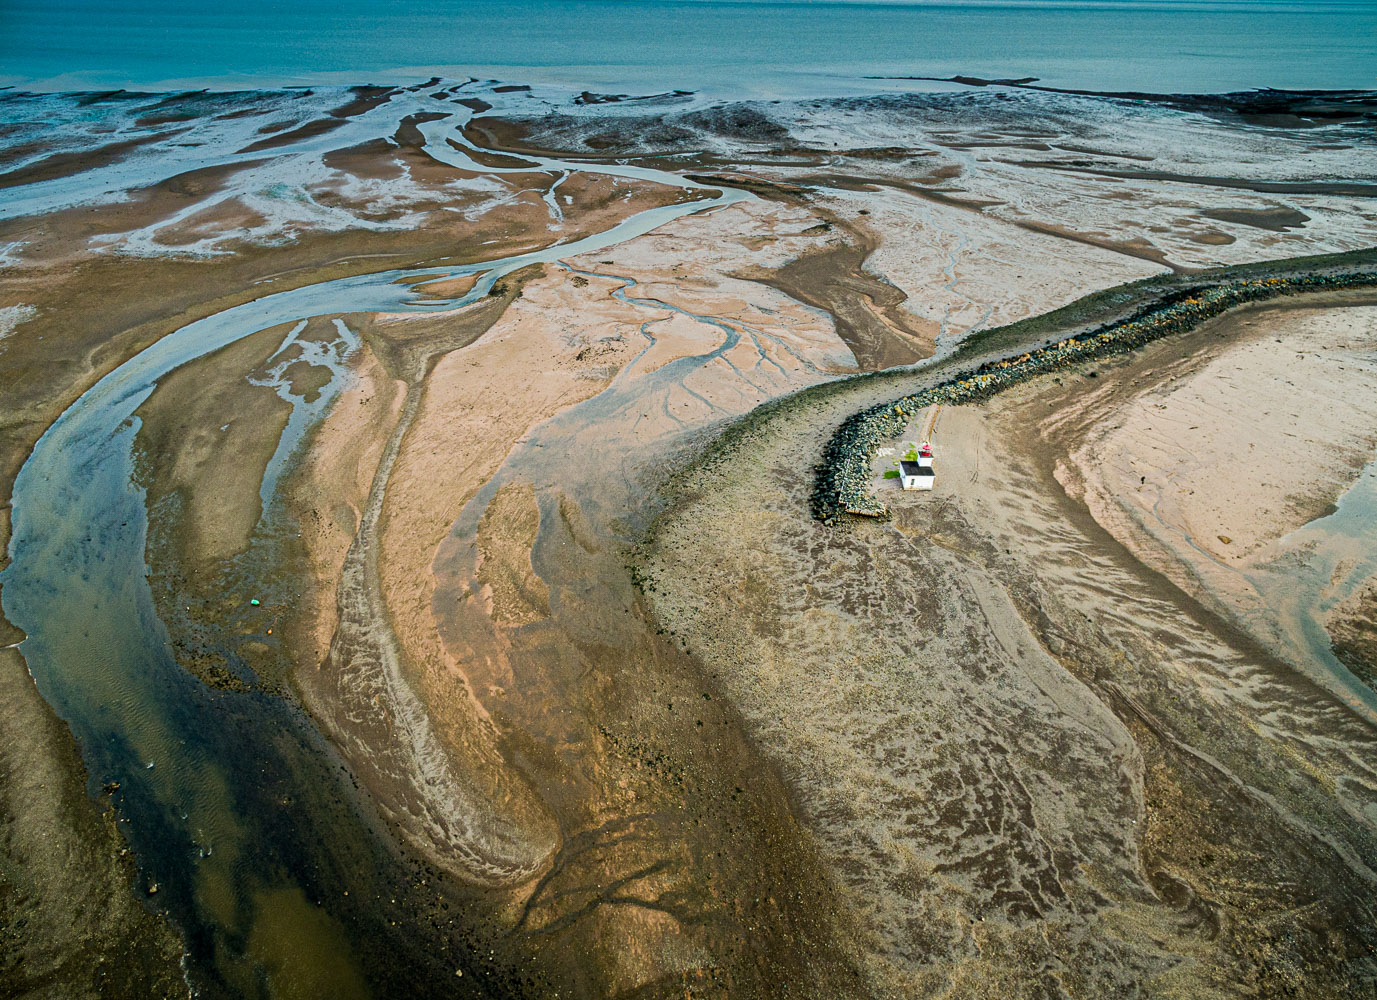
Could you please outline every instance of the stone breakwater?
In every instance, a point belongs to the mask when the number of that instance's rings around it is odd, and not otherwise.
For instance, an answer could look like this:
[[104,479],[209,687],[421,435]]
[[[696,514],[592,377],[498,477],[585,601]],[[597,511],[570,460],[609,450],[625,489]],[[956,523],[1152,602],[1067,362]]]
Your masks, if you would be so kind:
[[1265,278],[1232,282],[1178,292],[1167,301],[1150,306],[1130,318],[1018,355],[985,363],[940,384],[861,411],[843,421],[824,448],[821,461],[814,469],[814,488],[810,499],[813,516],[826,524],[837,524],[847,515],[883,518],[889,514],[885,504],[872,492],[872,463],[880,446],[898,437],[921,409],[936,404],[962,404],[980,401],[1029,378],[1107,355],[1129,351],[1166,336],[1183,333],[1236,306],[1286,295],[1377,285],[1377,272]]

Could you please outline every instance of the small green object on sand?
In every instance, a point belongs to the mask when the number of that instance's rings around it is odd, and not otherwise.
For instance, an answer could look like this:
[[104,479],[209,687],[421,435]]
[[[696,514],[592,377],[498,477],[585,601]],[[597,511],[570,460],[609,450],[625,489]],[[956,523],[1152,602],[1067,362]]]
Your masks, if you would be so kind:
[[250,604],[255,607],[260,605],[259,599],[251,599]]

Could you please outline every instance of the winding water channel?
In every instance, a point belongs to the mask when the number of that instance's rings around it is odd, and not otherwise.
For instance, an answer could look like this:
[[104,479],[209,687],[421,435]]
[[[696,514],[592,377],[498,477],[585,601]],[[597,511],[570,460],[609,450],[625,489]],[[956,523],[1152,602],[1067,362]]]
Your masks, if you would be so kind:
[[[273,694],[212,692],[178,668],[154,604],[145,557],[148,527],[144,493],[136,481],[133,448],[139,425],[136,410],[172,370],[260,330],[294,323],[289,342],[312,316],[453,309],[477,301],[506,273],[617,245],[680,217],[729,205],[751,196],[728,189],[701,200],[649,209],[586,239],[461,267],[396,270],[330,281],[266,296],[181,327],[109,373],[71,405],[43,435],[14,482],[11,563],[3,575],[4,612],[28,636],[19,647],[42,694],[71,728],[81,748],[93,790],[118,781],[121,824],[140,861],[142,885],[173,918],[186,939],[189,980],[203,996],[363,996],[444,981],[468,960],[449,951],[449,938],[422,930],[417,916],[448,906],[378,837],[370,809],[353,794],[347,769],[299,710]],[[456,848],[464,840],[453,802],[461,781],[447,770],[419,705],[388,657],[385,630],[361,629],[352,652],[371,683],[381,683],[397,710],[397,767],[421,775],[417,798],[425,836],[452,833]],[[342,388],[357,338],[338,320],[339,339],[310,357],[331,369],[332,379],[312,405],[277,388],[295,409],[263,479],[264,516],[257,535],[272,535],[279,512],[273,502],[276,485],[305,434]],[[468,116],[447,105],[452,117],[423,124],[428,150],[438,160],[481,173],[552,171],[558,178],[545,198],[555,220],[563,219],[553,193],[570,171],[579,170],[702,190],[695,182],[661,171],[540,159],[536,166],[501,172],[469,160],[460,127]],[[390,464],[384,462],[345,573],[364,573]],[[476,275],[470,292],[449,301],[417,294],[417,281]],[[360,615],[376,620],[382,615],[363,584],[340,591],[361,596]],[[412,405],[394,434],[391,453],[404,432]]]
[[[85,392],[44,432],[14,483],[11,564],[1,576],[5,613],[27,636],[19,647],[42,694],[73,730],[88,769],[92,791],[117,781],[120,822],[140,864],[139,888],[172,917],[186,939],[188,979],[202,997],[426,995],[443,983],[447,992],[504,995],[484,977],[482,941],[464,940],[454,917],[465,901],[433,878],[435,868],[498,885],[526,879],[544,859],[529,852],[474,853],[475,837],[468,824],[483,814],[403,674],[377,578],[377,532],[392,467],[418,406],[420,381],[414,381],[381,460],[340,584],[340,623],[330,654],[355,699],[389,706],[366,743],[342,728],[332,744],[293,702],[266,691],[212,691],[177,665],[149,583],[147,503],[136,473],[137,410],[171,371],[254,333],[280,326],[307,362],[330,369],[331,379],[312,402],[291,393],[281,364],[265,380],[294,408],[259,486],[264,511],[255,545],[293,531],[276,493],[308,433],[346,385],[358,338],[343,319],[333,319],[338,337],[327,344],[299,339],[310,318],[455,309],[484,299],[502,276],[534,264],[558,264],[574,275],[618,281],[614,299],[654,315],[639,327],[647,345],[601,392],[531,428],[519,458],[509,459],[466,505],[445,544],[449,567],[438,577],[441,594],[473,589],[477,524],[500,486],[519,475],[535,484],[543,525],[555,523],[556,485],[573,492],[609,471],[639,433],[637,412],[657,405],[664,437],[636,442],[643,455],[676,433],[669,393],[685,393],[710,411],[722,408],[686,384],[688,374],[708,364],[727,365],[738,388],[774,393],[786,371],[764,348],[767,333],[636,293],[636,279],[563,263],[647,234],[666,223],[753,197],[736,189],[718,191],[665,171],[522,155],[535,165],[498,169],[476,162],[462,130],[469,111],[410,95],[352,122],[362,136],[384,119],[442,108],[446,116],[417,123],[430,156],[477,175],[549,173],[554,180],[542,196],[554,226],[564,222],[558,188],[573,172],[598,173],[698,191],[709,197],[639,212],[601,233],[536,251],[461,266],[401,269],[335,280],[269,295],[183,326],[121,365]],[[648,372],[629,375],[655,343],[655,323],[682,317],[720,332],[719,342]],[[1331,518],[1302,530],[1360,534],[1369,525],[1376,479],[1371,468]],[[265,639],[280,584],[248,577],[235,601],[262,600],[244,612],[250,639]],[[355,791],[353,763],[364,756],[402,791],[381,806]],[[634,483],[603,488],[600,524],[633,517]],[[477,279],[464,296],[442,300],[425,294],[427,284],[465,276]],[[71,181],[48,192],[26,192],[16,211],[77,196]],[[832,375],[784,342],[775,343],[810,381]],[[739,367],[731,352],[748,337],[759,350],[755,368]],[[531,558],[553,561],[553,540],[541,535]],[[419,857],[406,858],[391,849],[395,833],[410,841]],[[1305,637],[1336,665],[1322,631]],[[235,161],[203,151],[194,164]],[[568,468],[574,448],[586,459],[581,469]],[[1353,582],[1373,568],[1366,561],[1349,573]],[[1339,566],[1337,556],[1323,565],[1327,580]],[[316,155],[320,143],[288,156]]]

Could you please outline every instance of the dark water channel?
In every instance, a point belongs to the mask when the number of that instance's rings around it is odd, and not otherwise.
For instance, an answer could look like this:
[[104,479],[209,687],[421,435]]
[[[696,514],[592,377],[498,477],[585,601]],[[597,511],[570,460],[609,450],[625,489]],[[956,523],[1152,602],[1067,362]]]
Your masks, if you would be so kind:
[[[521,267],[610,246],[678,217],[742,199],[740,191],[642,212],[601,234],[538,252],[453,269],[398,271],[334,281],[271,295],[183,327],[133,358],[92,387],[46,431],[15,481],[11,564],[3,573],[4,612],[27,636],[20,648],[41,693],[73,730],[87,766],[92,795],[113,781],[122,829],[140,864],[139,892],[168,914],[186,938],[188,980],[201,997],[317,997],[505,995],[538,985],[508,973],[500,942],[486,937],[483,909],[470,892],[404,856],[305,713],[286,697],[268,693],[212,691],[178,667],[154,603],[145,556],[149,520],[132,453],[138,428],[135,412],[164,375],[187,362],[260,330],[313,317],[365,312],[453,308],[486,295],[497,278]],[[263,632],[294,593],[280,571],[281,558],[296,529],[270,495],[291,454],[325,408],[298,409],[269,468],[264,517],[234,576],[245,592],[231,595],[240,624]],[[425,300],[408,281],[477,273],[474,289],[457,301]],[[325,400],[342,388],[352,336],[342,327]],[[658,171],[608,168],[682,186],[695,186]]]

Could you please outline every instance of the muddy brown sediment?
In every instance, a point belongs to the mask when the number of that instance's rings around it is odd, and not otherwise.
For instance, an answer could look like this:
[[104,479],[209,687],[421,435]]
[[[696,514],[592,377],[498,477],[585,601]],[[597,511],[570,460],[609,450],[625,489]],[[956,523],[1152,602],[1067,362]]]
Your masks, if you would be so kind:
[[1311,217],[1297,210],[1281,206],[1269,209],[1226,208],[1202,209],[1199,214],[1205,217],[1227,222],[1235,222],[1271,231],[1280,232],[1304,226]]
[[[998,980],[1009,996],[1044,996],[1046,968],[1071,995],[1101,996],[1128,988],[1150,995],[1345,996],[1371,976],[1371,925],[1360,916],[1377,866],[1377,835],[1346,788],[1366,786],[1374,731],[1339,701],[1133,556],[1057,480],[1081,426],[1061,419],[1071,402],[1089,393],[1128,392],[1174,355],[1198,350],[1188,335],[1162,342],[1148,352],[1039,377],[979,406],[944,409],[937,432],[938,492],[892,495],[892,524],[856,523],[841,531],[816,525],[789,474],[800,454],[814,454],[838,418],[885,394],[864,382],[804,394],[759,416],[677,485],[675,505],[654,529],[639,560],[644,590],[658,620],[715,669],[753,739],[783,770],[802,822],[813,831],[867,942],[864,965],[873,994],[984,996],[982,984]],[[1259,733],[1260,712],[1276,723]]]
[[[169,630],[171,650],[179,665],[215,689],[243,692],[256,684],[280,688],[284,672],[268,667],[266,636],[245,626],[244,579],[232,569],[250,547],[264,514],[259,487],[293,409],[265,380],[270,362],[285,363],[282,346],[293,324],[262,330],[185,365],[166,376],[136,413],[140,424],[133,451],[137,478],[145,487],[149,514],[149,581],[159,616]],[[330,370],[298,360],[285,369],[293,393],[307,402],[330,379]],[[338,336],[327,319],[316,318],[301,335],[309,336],[312,327],[328,341]]]
[[[1345,636],[1361,640],[1362,578],[1350,584],[1343,566],[1365,561],[1364,539],[1335,528],[1326,539],[1323,519],[1334,512],[1341,495],[1358,481],[1377,447],[1377,409],[1370,405],[1377,375],[1370,359],[1377,340],[1377,295],[1354,290],[1235,310],[1204,325],[1191,351],[1178,350],[1131,385],[1089,393],[1062,406],[1063,432],[1078,441],[1057,476],[1134,555],[1205,606],[1237,624],[1277,656],[1323,684],[1327,683],[1324,651],[1305,639],[1309,613],[1319,615],[1312,624],[1327,629],[1341,618]],[[1275,476],[1272,456],[1304,455],[1285,480]],[[1301,607],[1277,599],[1283,593],[1306,594]],[[1310,601],[1341,604],[1328,614]],[[1359,703],[1353,710],[1371,719]]]
[[[652,122],[583,121],[566,132],[584,156],[649,155],[779,200],[713,212],[695,236],[687,221],[541,276],[509,276],[491,299],[455,312],[346,318],[362,335],[351,384],[306,442],[277,525],[260,524],[254,475],[230,482],[216,468],[262,469],[281,408],[243,378],[262,368],[263,339],[255,336],[165,378],[144,408],[155,594],[174,637],[185,570],[209,565],[196,613],[238,661],[209,682],[288,692],[287,665],[382,810],[381,840],[424,862],[416,879],[454,907],[436,946],[486,953],[487,969],[528,995],[908,996],[918,992],[1109,995],[1129,983],[1153,994],[1336,992],[1365,975],[1356,895],[1338,884],[1366,852],[1359,821],[1328,823],[1332,803],[1301,782],[1344,784],[1332,747],[1306,772],[1307,735],[1331,723],[1311,688],[1272,684],[1278,664],[1195,607],[1181,607],[1098,537],[1059,562],[1028,557],[1029,536],[1049,552],[1094,529],[1060,504],[1026,420],[1037,399],[993,407],[989,431],[949,412],[942,427],[978,443],[948,506],[844,542],[789,523],[808,433],[702,502],[715,515],[674,554],[696,594],[683,623],[651,614],[674,593],[634,590],[623,545],[644,513],[651,484],[706,433],[759,400],[846,369],[846,346],[865,368],[906,362],[929,352],[939,320],[907,315],[932,291],[970,306],[953,341],[1014,295],[1016,317],[1114,281],[1235,237],[1189,221],[1150,239],[1131,223],[1066,227],[1049,215],[997,219],[1011,205],[938,152],[878,144],[831,151],[796,142],[770,109],[733,106]],[[66,400],[141,345],[194,317],[282,287],[370,269],[517,252],[605,227],[646,205],[700,196],[572,173],[558,188],[565,220],[541,198],[557,173],[483,178],[503,199],[479,218],[461,183],[478,179],[428,157],[418,127],[437,111],[322,159],[345,177],[306,188],[313,203],[369,225],[425,216],[394,231],[291,232],[295,246],[222,239],[215,262],[91,259],[85,239],[154,222],[235,178],[229,169],[177,178],[111,206],[0,225],[0,243],[26,238],[35,266],[0,274],[0,289],[38,312],[0,356],[0,374],[26,393],[6,430],[15,461]],[[1249,671],[1292,729],[1251,756],[1237,706],[1218,707],[1178,663],[1221,686]],[[217,205],[160,234],[173,247],[267,224],[246,202]],[[1159,602],[1166,637],[1144,634],[1073,571],[1088,564],[1122,594]],[[1301,917],[1282,909],[1241,830],[1305,888]],[[1019,136],[1006,122],[989,135],[934,141],[940,147],[1009,145],[1046,153],[1057,128]],[[268,142],[290,142],[387,96],[363,92],[315,123],[281,122]],[[624,392],[669,376],[732,335],[741,341],[664,395]],[[484,118],[468,134],[533,145],[564,132]],[[1027,266],[1050,242],[1078,277],[1051,292]],[[973,269],[961,249],[972,233],[977,254],[1008,258],[1007,285]],[[926,286],[895,258],[932,237]],[[285,374],[303,398],[320,389],[322,371],[299,363]],[[415,188],[399,203],[374,203],[358,180]],[[442,911],[407,906],[395,916],[427,935]],[[261,581],[272,607],[250,623],[239,604]],[[247,947],[282,964],[266,920]],[[693,150],[702,136],[739,146],[739,158]],[[907,213],[868,230],[858,219],[902,203]],[[236,429],[262,403],[268,418],[242,437]],[[435,743],[396,750],[427,726]],[[1351,728],[1326,733],[1368,753]],[[1295,777],[1280,793],[1255,774]],[[462,294],[466,278],[427,290]],[[1277,822],[1253,819],[1275,799]],[[519,166],[496,152],[479,165]]]
[[173,559],[193,573],[243,551],[262,513],[258,487],[292,409],[269,385],[244,385],[246,378],[260,377],[270,358],[278,351],[290,328],[276,327],[243,338],[168,375],[136,413],[141,423],[135,446],[141,480],[147,484],[149,507],[156,507],[178,494],[177,504],[187,521],[183,542]]
[[[278,246],[239,245],[233,253],[210,260],[170,256],[136,259],[91,252],[90,239],[147,225],[217,191],[234,172],[262,161],[190,172],[134,192],[129,202],[78,208],[0,222],[0,241],[26,245],[25,267],[0,271],[0,290],[11,299],[32,304],[41,319],[43,338],[24,332],[8,337],[0,357],[0,378],[7,388],[6,409],[0,417],[0,482],[10,483],[30,448],[52,419],[104,374],[152,342],[183,325],[262,295],[344,276],[437,261],[457,263],[487,258],[492,240],[503,240],[518,249],[533,249],[550,241],[548,209],[534,193],[528,202],[506,205],[500,219],[465,220],[440,212],[422,226],[402,232],[299,233],[294,242]],[[576,200],[570,217],[587,202],[588,214],[581,222],[592,230],[617,213],[683,197],[679,191],[646,187],[622,201],[628,188],[596,182],[561,187]],[[438,184],[463,174],[427,158],[429,174]],[[3,506],[0,516],[8,524],[8,506]]]
[[448,144],[453,148],[462,152],[473,161],[488,167],[503,169],[537,168],[537,164],[532,161],[496,153],[482,151],[471,147],[464,146],[451,139],[447,139]]
[[[445,751],[466,762],[470,783],[537,793],[539,806],[558,819],[556,848],[538,872],[511,871],[511,856],[485,855],[464,876],[480,885],[513,962],[536,960],[552,981],[597,997],[636,989],[655,996],[686,983],[743,996],[770,995],[779,983],[817,983],[820,992],[854,993],[856,982],[849,936],[790,816],[776,776],[760,769],[709,679],[684,670],[682,651],[647,628],[610,529],[620,517],[618,458],[601,486],[568,492],[517,478],[481,505],[473,538],[480,555],[470,587],[462,570],[467,530],[452,527],[513,446],[553,416],[598,393],[638,351],[623,334],[652,319],[656,356],[644,359],[647,376],[722,335],[714,326],[656,319],[668,306],[623,304],[610,294],[626,285],[618,260],[580,261],[577,281],[552,270],[532,283],[495,326],[462,350],[448,350],[428,372],[410,428],[402,438],[381,501],[378,590],[367,579],[367,549],[348,558],[365,561],[362,574],[345,564],[338,521],[321,532],[320,583],[344,572],[339,604],[349,620],[375,620],[382,605],[403,654],[397,657]],[[666,259],[646,275],[644,292],[694,304],[718,301],[777,338],[782,316],[766,319],[740,300],[745,282],[716,284],[678,277],[686,233],[661,233]],[[362,327],[371,358],[385,357],[379,338],[423,348],[459,317],[383,316]],[[516,794],[481,805],[476,823],[509,823],[508,849],[547,832]],[[409,802],[406,773],[366,757],[394,741],[370,728],[356,747],[385,803]],[[321,457],[343,451],[342,433],[356,440],[364,396],[329,416],[314,441]],[[601,452],[590,443],[559,446],[573,484]],[[720,244],[736,213],[712,217],[690,244]],[[367,526],[356,478],[348,476],[349,507],[334,505],[348,523]],[[766,225],[795,231],[811,223],[773,206],[760,210]],[[342,626],[355,665],[368,630]],[[329,685],[337,660],[321,671],[302,666],[308,684]],[[766,344],[744,339],[736,363],[744,367]],[[620,248],[604,253],[636,260],[647,252]],[[400,353],[387,362],[393,374],[407,373]],[[329,466],[346,475],[355,465],[332,460]],[[341,697],[356,697],[359,684],[348,684]]]
[[282,148],[302,140],[319,137],[346,125],[346,119],[342,117],[328,117],[311,121],[297,127],[273,134],[268,137],[249,144],[241,148],[238,153],[250,153]]
[[1369,586],[1335,609],[1326,622],[1325,627],[1332,639],[1332,648],[1338,659],[1364,683],[1377,690],[1377,587]]
[[851,350],[861,371],[878,370],[912,363],[933,353],[938,324],[924,323],[901,310],[907,294],[865,269],[865,261],[874,253],[879,240],[856,223],[848,223],[831,213],[822,212],[825,223],[843,228],[854,242],[850,245],[834,247],[803,255],[778,269],[741,272],[739,276],[768,284],[794,299],[827,312],[833,318],[838,334]]
[[[786,852],[790,865],[772,864],[751,841],[789,844],[797,836],[782,801],[766,776],[750,774],[750,758],[703,680],[680,676],[680,655],[646,632],[629,597],[618,552],[590,538],[573,498],[561,501],[561,522],[570,526],[569,568],[555,579],[617,580],[619,598],[609,607],[600,588],[586,601],[561,586],[562,613],[553,617],[531,562],[535,525],[527,488],[516,485],[501,494],[478,530],[482,558],[477,586],[492,592],[478,601],[503,635],[494,654],[508,662],[505,682],[435,646],[426,585],[435,546],[511,441],[484,441],[512,419],[512,438],[545,407],[596,391],[608,376],[549,397],[535,384],[519,395],[525,413],[508,403],[483,422],[483,436],[471,442],[464,370],[483,357],[482,342],[437,364],[389,485],[382,553],[384,595],[431,717],[451,753],[477,753],[465,686],[481,694],[499,729],[502,755],[521,763],[513,772],[537,779],[542,802],[559,817],[563,837],[540,877],[503,890],[519,908],[494,919],[507,928],[513,955],[538,954],[549,975],[590,996],[685,981],[707,988],[734,983],[741,996],[762,995],[768,975],[846,983],[849,969],[821,924],[828,909],[805,919],[786,900],[782,887],[812,883],[792,867],[800,848]],[[746,880],[776,886],[775,898],[751,913],[760,940],[755,958],[736,943],[744,927],[735,888]],[[512,340],[506,371],[516,374],[543,361],[540,341]],[[468,620],[467,645],[478,646],[487,627],[481,618]],[[790,941],[804,932],[818,952],[807,960]],[[495,702],[489,683],[505,683],[510,691]],[[718,848],[724,835],[739,843],[731,853]],[[511,505],[526,512],[520,519],[500,514]],[[630,940],[643,942],[633,951],[612,943]],[[608,629],[601,641],[582,633]]]
[[351,89],[357,96],[352,100],[331,111],[331,116],[341,118],[348,118],[355,117],[387,102],[390,97],[398,91],[394,88],[381,86],[358,86]]
[[[1369,197],[1373,190],[1365,172],[1340,171],[1308,183],[1256,160],[1247,172],[1234,172],[1238,159],[1214,159],[1207,146],[1196,174],[1175,169],[1170,138],[1168,148],[1096,126],[1068,104],[1029,125],[1026,113],[1047,114],[1051,108],[1024,95],[964,93],[891,95],[817,102],[786,102],[766,110],[777,124],[824,122],[823,108],[867,121],[864,131],[828,142],[816,131],[807,144],[734,122],[736,105],[660,115],[629,115],[605,122],[557,114],[499,119],[490,114],[476,125],[493,141],[513,149],[553,149],[574,156],[631,157],[695,172],[750,170],[753,176],[740,186],[802,185],[865,194],[878,188],[898,191],[978,215],[975,228],[1007,226],[1182,271],[1285,254],[1283,240],[1299,249],[1321,233],[1335,197]],[[1234,208],[1250,213],[1207,222],[1209,216],[1179,210],[1204,198],[1212,184],[1236,190]],[[908,157],[871,157],[879,134],[901,135],[899,122],[922,137]],[[1037,148],[1039,157],[1007,160],[945,152],[984,145]],[[1260,228],[1252,223],[1277,224],[1275,199],[1266,193],[1288,193],[1288,206],[1313,220],[1302,226]],[[1221,128],[1206,118],[1182,118],[1180,131],[1203,135]],[[1231,95],[1219,106],[1241,106],[1270,101],[1273,95]],[[1155,205],[1152,217],[1124,218],[1119,207],[1135,203]],[[1304,135],[1266,124],[1279,144],[1307,142]],[[1183,100],[1205,116],[1213,114],[1213,99]],[[1288,94],[1280,99],[1319,108],[1326,100]],[[1199,196],[1181,195],[1177,182],[1195,185]],[[1370,235],[1344,245],[1351,248],[1372,242]],[[1341,99],[1364,104],[1364,94]],[[1324,144],[1322,151],[1354,147]]]
[[85,771],[68,729],[40,696],[17,648],[0,648],[0,785],[0,979],[8,996],[175,998],[190,996],[181,968],[182,944],[175,930],[134,896],[135,864],[118,829],[118,813],[109,794],[95,801],[86,796]]
[[[5,490],[34,440],[62,409],[104,374],[158,338],[187,323],[264,294],[338,277],[428,261],[478,259],[491,254],[488,241],[505,240],[530,249],[549,241],[548,211],[537,193],[509,205],[501,218],[470,221],[442,215],[404,232],[299,233],[295,242],[269,247],[245,245],[212,261],[170,257],[139,259],[90,252],[89,238],[149,224],[215,192],[240,166],[193,172],[133,193],[128,202],[9,220],[0,225],[4,240],[25,246],[24,263],[0,273],[0,287],[8,300],[33,304],[37,319],[5,340],[0,371],[7,393],[0,452]],[[211,528],[229,533],[205,553],[191,543],[182,514],[163,503],[149,539],[154,566],[175,576],[190,565],[211,566],[200,581],[208,599],[194,603],[209,656],[190,663],[207,682],[236,691],[257,681],[267,691],[285,683],[280,662],[261,634],[238,635],[242,586],[217,588],[216,556],[234,553],[258,510],[257,487],[240,468],[228,493],[212,488],[217,458],[247,457],[252,464],[271,452],[264,434],[251,435],[225,453],[215,447],[183,469],[180,481],[169,466],[197,451],[197,439],[220,434],[221,406],[247,420],[258,391],[243,380],[259,363],[217,357],[179,379],[174,373],[167,394],[147,404],[162,411],[171,449],[157,448],[164,471],[151,477],[166,490],[181,482]],[[101,939],[60,884],[49,893],[10,898],[3,906],[34,928],[68,920],[69,931],[54,930],[48,943],[26,940],[4,950],[52,982],[76,982],[84,956],[123,964],[116,977],[138,995],[161,995],[144,943],[167,931],[129,917],[122,938]],[[126,900],[143,912],[120,879],[121,901],[105,901],[102,852],[124,850],[116,832],[102,833],[73,806],[54,818],[51,836],[71,839],[71,877],[83,879],[90,898],[118,916]],[[671,192],[640,186],[570,185],[571,221],[589,197],[589,212],[566,228],[566,234],[584,221],[594,230]],[[176,385],[195,381],[198,372],[226,390],[213,399],[193,393],[189,409],[174,414]],[[85,802],[78,768],[50,785],[52,795]],[[14,880],[48,878],[33,855],[14,855]],[[462,173],[432,162],[415,165],[420,179],[445,184]],[[164,611],[187,593],[184,586],[158,589]],[[229,652],[254,669],[228,668],[220,650],[229,633]],[[70,743],[54,737],[40,753],[70,753]],[[9,506],[4,505],[0,551],[7,547]],[[54,954],[72,965],[41,973]],[[40,722],[31,718],[14,726],[40,732]],[[177,419],[197,425],[183,438]],[[5,642],[21,638],[4,622]],[[312,372],[296,372],[307,391]],[[92,982],[114,981],[98,968]],[[175,632],[182,623],[169,613],[166,619]],[[171,962],[181,957],[174,942]]]
[[172,133],[164,132],[139,138],[110,143],[96,149],[73,152],[55,153],[33,164],[0,173],[0,188],[17,186],[62,178],[117,161],[138,148],[166,139]]

